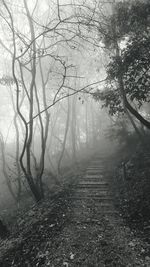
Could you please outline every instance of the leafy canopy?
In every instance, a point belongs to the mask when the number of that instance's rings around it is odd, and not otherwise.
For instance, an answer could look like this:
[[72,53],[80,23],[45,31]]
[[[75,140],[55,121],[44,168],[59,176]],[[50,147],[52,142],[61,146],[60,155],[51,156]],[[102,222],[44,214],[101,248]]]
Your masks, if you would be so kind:
[[119,76],[120,71],[122,71],[123,82],[126,95],[131,102],[138,104],[138,108],[140,108],[144,102],[150,102],[150,5],[149,1],[142,2],[138,1],[131,2],[124,2],[118,3],[115,7],[114,12],[109,19],[109,23],[107,27],[105,36],[103,40],[107,48],[113,51],[116,41],[119,43],[120,51],[121,67],[120,62],[116,56],[116,55],[111,57],[111,60],[107,67],[108,82],[104,91],[102,92],[99,91],[94,95],[97,100],[100,99],[104,101],[104,106],[108,107],[111,115],[115,114],[117,112],[122,112],[124,111],[121,98],[120,99],[119,89],[116,82]]

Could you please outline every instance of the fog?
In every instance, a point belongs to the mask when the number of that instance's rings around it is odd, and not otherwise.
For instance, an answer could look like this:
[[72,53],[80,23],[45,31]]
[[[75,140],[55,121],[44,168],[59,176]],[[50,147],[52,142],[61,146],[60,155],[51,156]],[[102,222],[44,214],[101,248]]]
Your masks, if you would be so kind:
[[[93,96],[98,92],[110,88],[106,82],[107,75],[106,70],[113,52],[104,48],[104,38],[98,29],[112,12],[112,4],[104,1],[99,3],[86,1],[55,1],[46,0],[42,1],[13,1],[3,1],[0,10],[0,51],[1,55],[0,78],[0,143],[1,147],[0,164],[1,171],[0,178],[0,203],[2,211],[12,205],[16,206],[22,204],[26,198],[30,203],[41,200],[45,196],[64,183],[64,175],[66,171],[77,167],[83,160],[88,159],[95,153],[99,151],[112,151],[118,146],[119,142],[111,133],[111,127],[119,120],[117,115],[112,118],[108,108],[108,104]],[[129,134],[133,131],[134,125],[127,121]],[[124,50],[126,43],[120,42],[120,49]],[[113,108],[113,103],[109,105]],[[147,108],[143,108],[144,113]]]
[[5,0],[1,0],[0,5],[0,170],[0,267],[25,266],[67,266],[150,266],[150,180],[150,151],[149,147],[150,111],[150,6],[149,0]]
[[[44,1],[41,3],[38,1],[10,1],[1,5],[1,32],[0,47],[1,57],[0,82],[1,86],[0,95],[0,108],[1,164],[0,187],[1,210],[6,209],[11,205],[22,202],[22,199],[32,197],[36,199],[38,194],[44,194],[43,183],[45,188],[51,189],[54,182],[61,184],[63,182],[61,177],[65,168],[69,169],[71,165],[76,165],[83,159],[94,153],[95,148],[103,142],[105,129],[110,121],[105,110],[101,111],[101,103],[96,103],[90,92],[96,89],[95,85],[99,85],[98,81],[105,79],[105,75],[104,62],[106,58],[92,42],[92,33],[85,39],[87,29],[83,27],[83,38],[80,38],[77,31],[81,31],[75,23],[71,24],[71,17],[75,11],[73,5],[69,2],[61,1],[58,7],[58,2]],[[66,20],[66,24],[60,21],[60,16],[62,16],[61,20]]]

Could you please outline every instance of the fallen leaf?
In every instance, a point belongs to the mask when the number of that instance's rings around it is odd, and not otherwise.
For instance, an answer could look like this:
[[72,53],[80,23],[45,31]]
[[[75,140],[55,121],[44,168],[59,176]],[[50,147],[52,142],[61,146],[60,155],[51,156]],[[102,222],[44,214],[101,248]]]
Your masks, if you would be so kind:
[[67,262],[63,262],[63,265],[66,267],[70,266],[69,265]]
[[75,256],[76,255],[71,252],[70,255],[70,259],[73,260]]

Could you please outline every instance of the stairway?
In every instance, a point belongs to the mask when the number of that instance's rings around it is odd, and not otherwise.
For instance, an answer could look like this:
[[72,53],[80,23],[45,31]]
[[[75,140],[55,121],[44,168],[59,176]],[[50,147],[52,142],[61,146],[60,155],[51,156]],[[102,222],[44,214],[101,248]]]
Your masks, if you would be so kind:
[[84,175],[76,185],[75,184],[70,193],[70,198],[72,201],[73,207],[73,211],[72,217],[74,221],[85,222],[91,222],[99,219],[99,216],[113,216],[117,214],[114,208],[113,203],[113,197],[110,190],[109,185],[109,181],[106,176],[107,170],[107,160],[103,157],[95,157],[88,166]]

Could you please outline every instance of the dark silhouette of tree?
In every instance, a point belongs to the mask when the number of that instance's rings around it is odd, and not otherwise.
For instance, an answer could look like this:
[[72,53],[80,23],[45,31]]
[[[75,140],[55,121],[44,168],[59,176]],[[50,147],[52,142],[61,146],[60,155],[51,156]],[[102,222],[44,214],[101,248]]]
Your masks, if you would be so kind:
[[126,1],[125,2],[117,4],[113,6],[113,14],[109,17],[108,22],[103,39],[107,49],[113,52],[112,53],[111,62],[107,65],[108,83],[104,92],[97,92],[94,96],[104,101],[104,106],[109,107],[109,111],[112,115],[118,112],[129,112],[139,121],[150,130],[150,122],[144,117],[142,115],[139,110],[144,103],[149,101],[149,85],[150,81],[149,72],[149,44],[150,40],[149,23],[149,15],[150,5],[148,1],[143,2],[137,1],[130,2]]

